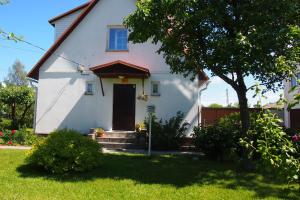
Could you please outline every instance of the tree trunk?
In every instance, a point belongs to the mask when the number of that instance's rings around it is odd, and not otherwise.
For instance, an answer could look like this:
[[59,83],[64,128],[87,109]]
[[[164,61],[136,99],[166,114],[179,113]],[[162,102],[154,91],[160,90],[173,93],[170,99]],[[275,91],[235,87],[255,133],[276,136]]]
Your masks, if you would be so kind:
[[237,92],[240,108],[240,114],[242,126],[241,132],[243,137],[246,136],[247,133],[250,127],[250,114],[248,106],[248,101],[246,95],[246,93],[247,91],[243,89],[239,89]]
[[14,103],[12,103],[11,112],[12,123],[12,127],[10,128],[14,129],[17,129],[17,125],[16,112],[16,104]]

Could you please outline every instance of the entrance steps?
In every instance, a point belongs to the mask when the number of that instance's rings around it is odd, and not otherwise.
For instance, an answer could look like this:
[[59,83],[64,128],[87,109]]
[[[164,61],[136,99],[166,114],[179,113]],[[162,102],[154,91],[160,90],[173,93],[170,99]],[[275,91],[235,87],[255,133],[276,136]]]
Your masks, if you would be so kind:
[[101,144],[103,148],[115,150],[118,149],[141,149],[145,148],[145,140],[141,139],[142,138],[138,139],[135,132],[133,131],[106,131],[103,137],[96,137],[96,141],[97,140],[99,144]]

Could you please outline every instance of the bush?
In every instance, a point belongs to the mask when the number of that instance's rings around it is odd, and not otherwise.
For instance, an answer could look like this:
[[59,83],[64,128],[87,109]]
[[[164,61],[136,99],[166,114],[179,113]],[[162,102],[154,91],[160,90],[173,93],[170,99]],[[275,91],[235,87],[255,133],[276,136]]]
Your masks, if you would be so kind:
[[248,133],[246,138],[242,138],[240,143],[248,149],[251,157],[255,153],[259,153],[261,156],[260,164],[262,164],[269,171],[276,172],[277,175],[282,175],[290,181],[294,181],[299,183],[300,177],[300,168],[299,149],[297,149],[297,145],[299,145],[299,136],[294,134],[294,137],[288,136],[280,125],[281,121],[276,115],[271,113],[270,111],[260,113],[256,119],[254,124]]
[[[177,112],[176,116],[173,117],[163,123],[162,120],[158,121],[155,115],[152,115],[152,149],[157,150],[175,150],[179,149],[183,141],[185,131],[187,130],[188,123],[183,122],[184,114],[181,112]],[[148,119],[146,120],[145,121],[146,129],[149,130],[149,119]]]
[[39,138],[35,135],[31,129],[22,129],[20,130],[8,130],[0,131],[0,144],[11,145],[23,145],[30,146],[36,143]]
[[7,130],[11,129],[12,121],[8,119],[3,118],[1,119],[0,120],[0,130],[6,130],[9,129]]
[[232,160],[237,158],[240,154],[241,146],[240,148],[239,141],[240,131],[241,123],[240,125],[239,115],[234,113],[223,118],[218,122],[212,126],[202,127],[194,127],[194,141],[196,148],[206,154],[207,158],[218,160]]
[[100,145],[95,141],[89,138],[82,135],[74,130],[70,130],[64,129],[65,130],[55,131],[42,142],[37,143],[30,152],[27,159],[28,163],[31,164],[43,167],[46,170],[52,173],[59,174],[65,174],[73,172],[81,172],[89,170],[99,165]]

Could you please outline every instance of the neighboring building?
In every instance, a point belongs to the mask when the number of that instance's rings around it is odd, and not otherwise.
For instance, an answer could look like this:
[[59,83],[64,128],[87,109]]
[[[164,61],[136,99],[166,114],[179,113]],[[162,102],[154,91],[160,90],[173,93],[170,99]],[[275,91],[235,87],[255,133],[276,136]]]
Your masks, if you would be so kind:
[[[287,106],[285,106],[284,118],[285,120],[285,126],[289,128],[300,129],[300,104],[297,104],[292,110],[288,111],[287,108]],[[300,79],[300,74],[299,72],[296,76],[296,78],[291,78],[291,79],[284,82],[284,95],[288,102],[290,102],[293,100],[293,96],[297,93],[300,93],[300,89],[299,84],[296,79]],[[291,88],[295,86],[297,86],[297,88],[294,92],[290,92]],[[299,69],[300,72],[300,67],[298,67]]]
[[201,102],[197,102],[199,95],[209,78],[201,71],[197,80],[193,81],[180,75],[170,74],[170,68],[165,62],[163,56],[156,53],[159,47],[151,43],[137,44],[127,43],[128,31],[122,25],[123,19],[135,10],[135,0],[93,0],[49,21],[55,28],[55,43],[27,75],[32,78],[38,80],[35,128],[37,134],[47,134],[56,129],[68,128],[75,129],[87,134],[91,128],[102,127],[107,131],[118,130],[131,131],[135,130],[135,124],[143,122],[147,116],[147,105],[155,105],[157,118],[168,119],[176,114],[177,110],[185,113],[185,120],[191,124],[190,132],[194,125],[198,124],[200,112],[198,108]]

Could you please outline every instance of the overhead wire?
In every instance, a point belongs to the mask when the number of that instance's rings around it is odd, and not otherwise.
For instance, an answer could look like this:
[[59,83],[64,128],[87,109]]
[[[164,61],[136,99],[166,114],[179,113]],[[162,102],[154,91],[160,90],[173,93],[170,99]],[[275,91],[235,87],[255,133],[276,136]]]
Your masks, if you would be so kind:
[[[22,42],[28,45],[38,49],[44,52],[47,52],[47,50],[42,47],[40,47],[40,46],[33,43],[25,40],[21,38],[19,38],[15,36],[13,37],[15,38],[10,38],[10,35],[4,31],[2,30],[0,30],[0,34],[8,39],[10,39]],[[85,65],[80,63],[76,61],[65,57],[59,54],[53,53],[53,55],[54,55],[65,60],[74,64],[77,64],[79,66],[85,66]]]

